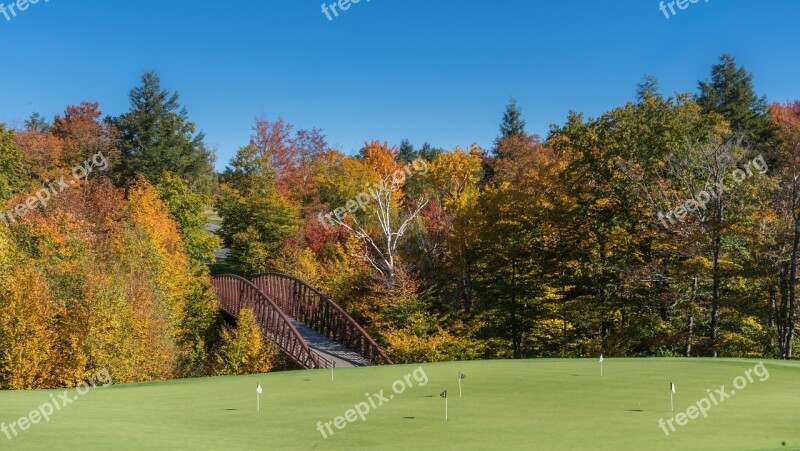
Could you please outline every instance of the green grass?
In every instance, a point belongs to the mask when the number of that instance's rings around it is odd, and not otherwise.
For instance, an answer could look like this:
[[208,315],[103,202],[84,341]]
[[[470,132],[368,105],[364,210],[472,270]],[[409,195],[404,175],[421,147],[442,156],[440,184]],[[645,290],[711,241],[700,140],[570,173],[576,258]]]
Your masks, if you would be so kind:
[[[380,447],[398,449],[800,449],[800,362],[765,361],[770,377],[764,382],[755,381],[708,412],[708,418],[698,417],[667,437],[658,426],[659,418],[670,419],[668,382],[676,382],[675,411],[683,411],[706,395],[706,388],[715,389],[724,384],[729,392],[734,378],[756,365],[758,361],[718,359],[606,359],[604,377],[600,379],[598,362],[588,359],[546,360],[462,362],[423,365],[429,381],[425,386],[415,385],[367,415],[325,440],[316,428],[317,421],[330,421],[382,388],[388,397],[393,382],[412,372],[416,365],[404,365],[336,370],[336,381],[331,383],[329,371],[298,371],[236,377],[208,378],[96,388],[55,414],[49,423],[35,424],[10,442],[0,434],[0,447],[19,449],[311,449]],[[0,421],[12,422],[61,391],[0,392]],[[444,401],[438,394],[447,387],[449,391],[449,422],[444,422]],[[458,399],[457,371],[465,372],[464,399]],[[264,387],[260,413],[255,411],[257,381]]]
[[206,216],[209,223],[217,225],[221,225],[222,224],[222,220],[221,218],[215,210],[210,208],[205,208],[204,211],[205,216]]

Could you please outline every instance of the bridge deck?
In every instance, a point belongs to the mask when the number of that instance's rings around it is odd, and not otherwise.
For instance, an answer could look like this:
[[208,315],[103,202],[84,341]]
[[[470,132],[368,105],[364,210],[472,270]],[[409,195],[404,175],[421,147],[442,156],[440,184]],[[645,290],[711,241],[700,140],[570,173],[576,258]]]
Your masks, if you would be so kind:
[[237,275],[225,274],[213,276],[213,285],[218,297],[219,309],[232,318],[237,318],[242,308],[253,309],[258,323],[263,332],[274,340],[285,354],[294,362],[307,369],[336,367],[358,367],[392,362],[376,342],[340,307],[305,282],[282,274],[268,273],[249,280]]
[[[234,317],[241,307],[244,297],[250,306],[254,302],[263,306],[259,323],[263,331],[273,336],[281,348],[291,359],[305,368],[324,368],[333,364],[337,367],[353,367],[374,365],[380,363],[392,364],[391,360],[375,341],[343,310],[331,300],[303,281],[283,274],[268,273],[248,280],[230,274],[214,276],[214,287],[218,294],[221,309]],[[229,250],[222,246],[214,255],[220,262],[229,258]],[[219,235],[220,225],[208,223],[205,228],[210,232]],[[325,333],[319,332],[301,321],[308,321]],[[289,316],[290,312],[302,315],[299,319]],[[325,317],[325,324],[319,324],[319,317]]]
[[359,354],[317,332],[304,324],[290,317],[290,320],[303,338],[307,343],[310,349],[329,361],[334,361],[337,368],[346,367],[350,367],[369,366],[373,364]]

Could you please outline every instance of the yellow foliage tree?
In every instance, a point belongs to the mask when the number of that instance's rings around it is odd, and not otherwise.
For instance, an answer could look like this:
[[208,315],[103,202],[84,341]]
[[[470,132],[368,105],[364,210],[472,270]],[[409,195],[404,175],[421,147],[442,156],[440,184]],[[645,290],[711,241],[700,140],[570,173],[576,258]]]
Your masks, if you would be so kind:
[[50,301],[47,291],[47,284],[36,271],[26,268],[21,268],[8,273],[4,272],[3,282],[0,286],[0,386],[7,389],[35,389],[51,387],[54,383],[53,376],[55,369],[53,365],[54,350],[52,346],[56,339],[54,312],[49,307]]
[[262,373],[266,373],[274,367],[279,355],[277,345],[265,339],[256,321],[254,313],[251,309],[242,309],[235,329],[226,327],[222,330],[220,346],[215,356],[214,367],[214,373],[218,375],[228,375]]

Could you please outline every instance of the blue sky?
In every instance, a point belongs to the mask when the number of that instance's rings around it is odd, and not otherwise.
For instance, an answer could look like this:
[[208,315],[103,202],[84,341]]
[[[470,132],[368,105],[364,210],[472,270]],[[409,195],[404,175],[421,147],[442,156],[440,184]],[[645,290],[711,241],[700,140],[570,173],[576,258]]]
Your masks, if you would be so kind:
[[509,96],[517,97],[530,131],[545,134],[550,123],[562,123],[571,109],[595,116],[633,98],[636,84],[646,72],[659,78],[663,92],[693,91],[722,52],[732,52],[755,76],[757,91],[772,100],[800,99],[800,50],[796,33],[800,12],[800,2],[789,0],[701,0],[667,20],[655,0],[370,0],[362,0],[330,22],[321,10],[322,0],[163,1],[41,0],[8,22],[1,14],[0,121],[17,126],[35,110],[49,117],[82,100],[99,101],[104,114],[118,115],[128,109],[127,95],[144,70],[157,70],[167,88],[178,91],[193,120],[207,133],[207,142],[218,149],[218,166],[221,170],[239,146],[246,145],[255,116],[281,117],[301,128],[323,128],[332,146],[350,154],[356,152],[365,140],[380,139],[395,144],[407,137],[418,147],[425,141],[446,148],[473,143],[490,147]]

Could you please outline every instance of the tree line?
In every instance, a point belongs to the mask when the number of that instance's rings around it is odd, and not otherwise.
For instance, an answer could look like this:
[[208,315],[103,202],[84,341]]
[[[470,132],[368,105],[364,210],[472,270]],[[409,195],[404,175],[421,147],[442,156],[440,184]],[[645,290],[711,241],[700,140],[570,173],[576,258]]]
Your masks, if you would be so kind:
[[[320,130],[296,130],[282,120],[258,119],[249,144],[241,148],[221,176],[217,206],[223,218],[223,238],[232,251],[231,265],[243,275],[278,269],[320,285],[379,337],[397,362],[479,358],[572,357],[599,355],[660,356],[720,356],[793,358],[797,326],[797,255],[800,244],[800,193],[797,185],[800,103],[771,104],[755,92],[752,75],[731,56],[724,54],[694,91],[663,95],[655,78],[646,76],[636,88],[634,99],[593,119],[572,112],[562,125],[552,125],[545,139],[527,132],[521,109],[513,99],[508,105],[492,148],[439,149],[427,144],[418,149],[405,139],[398,148],[375,139],[351,156],[329,148]],[[371,208],[342,209],[369,186],[384,185]],[[389,175],[416,159],[424,161],[430,170],[396,181]],[[339,207],[334,229],[316,219]]]
[[[58,386],[102,365],[119,381],[264,371],[281,363],[274,345],[263,338],[252,317],[244,314],[237,327],[225,325],[217,312],[209,274],[222,271],[250,275],[276,270],[307,280],[337,301],[372,333],[398,363],[485,358],[617,356],[705,356],[793,358],[797,337],[797,257],[800,241],[800,101],[772,105],[755,92],[753,77],[729,55],[723,55],[694,92],[661,93],[656,79],[648,76],[636,87],[634,99],[593,119],[574,112],[542,137],[530,134],[517,101],[508,102],[493,146],[445,149],[403,141],[396,146],[374,138],[352,155],[330,147],[321,129],[297,129],[281,118],[256,118],[252,133],[221,173],[214,172],[215,155],[175,94],[163,89],[156,73],[146,73],[130,94],[131,110],[117,117],[103,117],[96,103],[84,102],[49,120],[35,113],[21,129],[0,128],[0,197],[10,206],[99,151],[108,157],[110,168],[0,231],[0,386],[20,388]],[[205,231],[210,204],[221,219],[219,237]],[[222,242],[231,252],[227,261],[215,262],[213,254]],[[351,203],[369,196],[362,209]]]

